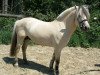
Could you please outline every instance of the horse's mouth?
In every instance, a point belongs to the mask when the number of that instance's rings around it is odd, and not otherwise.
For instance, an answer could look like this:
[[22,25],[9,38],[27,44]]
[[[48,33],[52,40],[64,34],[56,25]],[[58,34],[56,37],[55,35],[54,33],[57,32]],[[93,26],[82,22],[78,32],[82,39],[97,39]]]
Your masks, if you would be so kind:
[[90,28],[84,27],[80,27],[82,31],[88,31],[89,29]]

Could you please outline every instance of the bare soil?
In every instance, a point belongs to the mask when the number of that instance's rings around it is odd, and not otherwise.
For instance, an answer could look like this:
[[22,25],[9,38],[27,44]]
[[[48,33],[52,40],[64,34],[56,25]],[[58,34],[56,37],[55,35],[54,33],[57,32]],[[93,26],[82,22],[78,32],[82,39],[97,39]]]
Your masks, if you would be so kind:
[[[27,55],[28,63],[30,64],[24,64],[23,60],[22,59],[22,53],[20,50],[19,57],[19,67],[14,67],[12,64],[14,60],[14,58],[11,58],[9,55],[9,51],[10,45],[0,45],[0,75],[54,75],[54,72],[50,72],[49,69],[49,63],[52,57],[53,52],[53,48],[42,46],[44,47],[40,46],[28,46],[27,51]],[[89,48],[73,47],[67,47],[62,50],[60,65],[60,75],[100,75],[100,49],[94,48]]]

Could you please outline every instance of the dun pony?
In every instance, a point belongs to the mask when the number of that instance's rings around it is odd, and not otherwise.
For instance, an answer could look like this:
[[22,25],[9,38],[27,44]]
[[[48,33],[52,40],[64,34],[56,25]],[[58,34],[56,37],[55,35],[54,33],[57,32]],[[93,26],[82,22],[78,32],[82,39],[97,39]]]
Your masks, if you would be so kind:
[[23,56],[23,60],[26,62],[27,62],[26,53],[26,49],[28,44],[27,43],[28,39],[32,40],[33,41],[37,44],[45,46],[49,46],[54,48],[54,52],[52,58],[50,62],[50,66],[49,64],[50,69],[53,69],[53,65],[55,61],[55,71],[56,75],[59,75],[59,69],[60,57],[62,49],[64,48],[70,39],[72,35],[78,26],[82,29],[82,30],[87,31],[90,27],[89,23],[88,23],[90,16],[88,9],[88,7],[84,5],[82,6],[74,6],[70,8],[67,9],[60,14],[54,21],[48,22],[42,21],[35,18],[30,17],[24,18],[15,22],[12,38],[12,42],[11,46],[10,53],[11,56],[15,56],[15,61],[14,65],[17,66],[18,64],[18,54],[21,47],[22,47]]

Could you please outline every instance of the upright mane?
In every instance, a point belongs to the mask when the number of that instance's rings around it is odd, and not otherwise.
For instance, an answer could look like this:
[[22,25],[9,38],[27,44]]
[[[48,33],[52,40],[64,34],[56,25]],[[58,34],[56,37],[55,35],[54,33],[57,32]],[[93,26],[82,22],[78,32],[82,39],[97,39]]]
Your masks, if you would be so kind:
[[88,19],[90,18],[90,14],[87,6],[85,5],[83,5],[82,8],[84,13]]
[[75,7],[74,5],[73,7],[71,7],[62,12],[56,19],[56,20],[60,21],[64,20],[67,15],[76,8]]

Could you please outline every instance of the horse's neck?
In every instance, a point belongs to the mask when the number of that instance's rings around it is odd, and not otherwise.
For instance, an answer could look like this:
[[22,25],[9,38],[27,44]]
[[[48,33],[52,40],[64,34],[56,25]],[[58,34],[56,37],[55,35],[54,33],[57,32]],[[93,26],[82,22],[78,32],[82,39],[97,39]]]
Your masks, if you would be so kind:
[[75,15],[76,10],[72,11],[64,20],[65,21],[63,21],[66,27],[66,29],[71,35],[76,29],[77,25],[75,23],[76,13]]
[[76,8],[74,7],[70,7],[72,8],[67,9],[60,14],[56,19],[56,20],[61,21],[63,21],[68,14]]
[[64,32],[61,39],[59,44],[60,44],[61,47],[66,46],[66,45],[69,41],[71,37],[71,36],[76,29],[75,21],[76,15],[75,16],[75,11],[72,11],[65,19],[65,20],[61,22],[63,22],[66,29],[63,30],[62,28],[63,32]]

